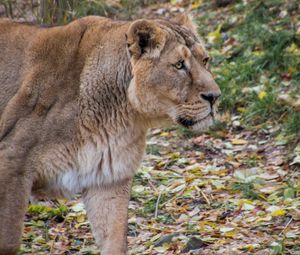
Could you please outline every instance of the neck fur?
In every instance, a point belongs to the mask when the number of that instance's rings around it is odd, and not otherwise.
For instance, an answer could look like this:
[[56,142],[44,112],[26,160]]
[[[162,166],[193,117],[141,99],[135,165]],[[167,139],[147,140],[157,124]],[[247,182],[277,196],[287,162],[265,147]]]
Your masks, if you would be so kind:
[[91,134],[105,136],[118,136],[130,129],[143,129],[144,134],[148,128],[142,120],[140,114],[133,108],[128,99],[127,92],[129,84],[132,78],[132,73],[130,61],[125,48],[118,52],[119,59],[107,56],[103,56],[103,50],[95,51],[99,53],[89,58],[81,76],[81,81],[79,105],[79,124],[82,134]]

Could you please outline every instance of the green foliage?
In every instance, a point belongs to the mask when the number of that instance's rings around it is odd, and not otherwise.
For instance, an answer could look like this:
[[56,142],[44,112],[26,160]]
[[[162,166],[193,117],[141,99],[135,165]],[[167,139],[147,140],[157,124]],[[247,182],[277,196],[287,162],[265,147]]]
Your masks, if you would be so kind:
[[254,188],[254,184],[250,182],[250,183],[235,182],[234,184],[233,182],[232,189],[234,191],[238,191],[242,193],[244,198],[251,199],[258,199],[259,197],[257,193],[256,193]]
[[38,18],[42,24],[65,24],[71,21],[76,18],[79,18],[84,16],[93,15],[97,15],[106,16],[110,13],[114,13],[114,8],[107,4],[106,4],[104,0],[85,0],[81,1],[65,0],[52,1],[48,0],[42,0],[41,3],[40,10],[41,8],[40,15]]
[[[152,198],[146,201],[146,203],[144,203],[144,210],[143,208],[144,213],[148,214],[152,214],[154,213],[156,208],[156,204],[158,200],[158,197],[152,197]],[[160,205],[167,201],[168,200],[168,196],[164,194],[162,194],[159,199],[159,205]]]
[[160,156],[160,147],[154,144],[155,145],[150,144],[152,145],[147,145],[146,149],[146,153],[152,155]]
[[135,13],[138,7],[154,2],[155,1],[143,0],[145,1],[133,0],[121,0],[117,2],[101,0],[84,0],[80,1],[72,0],[59,0],[55,1],[49,0],[42,0],[40,8],[41,10],[38,19],[41,23],[46,24],[65,24],[77,18],[78,18],[90,15],[96,15],[110,17],[118,16],[120,18],[126,19],[130,19]]
[[[213,58],[213,71],[216,75],[216,79],[222,90],[222,101],[220,106],[222,111],[239,112],[242,116],[242,120],[247,126],[261,124],[267,121],[276,122],[283,125],[285,135],[299,136],[299,113],[290,105],[286,105],[278,99],[278,95],[287,94],[294,98],[300,94],[300,75],[298,71],[300,66],[300,37],[295,28],[295,19],[290,16],[293,10],[297,10],[297,0],[292,0],[287,4],[284,0],[251,1],[245,2],[240,1],[234,4],[230,8],[223,10],[215,9],[212,2],[206,0],[203,8],[207,11],[197,19],[200,34],[209,41],[210,51]],[[216,34],[220,26],[222,28],[217,37],[222,41],[216,41]]]
[[104,0],[97,0],[91,1],[85,0],[83,1],[75,1],[74,8],[73,6],[73,11],[74,17],[78,18],[81,17],[90,15],[94,15],[107,16],[109,12],[110,13],[115,13],[116,11],[113,7],[108,4],[106,4]]
[[60,207],[55,208],[49,207],[39,204],[31,204],[28,208],[28,213],[39,216],[39,218],[47,219],[56,216],[65,216],[69,210],[69,208],[63,205],[58,206]]
[[165,213],[161,215],[159,215],[157,216],[157,220],[162,223],[165,224],[173,224],[174,222],[174,221],[170,214],[166,213]]
[[300,112],[294,112],[292,111],[288,116],[285,126],[286,129],[285,129],[288,134],[295,134],[295,137],[298,137],[299,140],[300,134]]
[[272,242],[270,246],[271,250],[271,255],[278,255],[285,254],[284,251],[284,247],[282,242],[273,242],[273,244]]
[[187,128],[180,126],[178,126],[177,131],[179,136],[185,138],[190,138],[194,136],[194,133],[190,130]]
[[80,1],[76,0],[42,0],[38,1],[38,4],[33,1],[27,1],[23,5],[20,1],[4,0],[0,0],[0,6],[4,11],[4,16],[11,18],[27,16],[29,14],[35,17],[38,23],[46,25],[61,25],[66,24],[75,19],[78,18],[90,15],[96,15],[112,17],[116,16],[128,18],[132,15],[139,3],[139,1],[131,1],[123,0],[118,3],[113,1],[97,0],[84,0]]

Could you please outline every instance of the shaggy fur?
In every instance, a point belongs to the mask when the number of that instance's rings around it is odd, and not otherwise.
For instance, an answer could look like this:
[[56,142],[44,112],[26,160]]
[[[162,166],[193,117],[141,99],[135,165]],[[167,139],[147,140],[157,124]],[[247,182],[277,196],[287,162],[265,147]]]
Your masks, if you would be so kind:
[[190,20],[185,17],[172,22],[160,20],[139,20],[132,22],[121,22],[99,17],[86,17],[73,22],[65,26],[49,28],[40,28],[7,20],[0,20],[0,234],[0,255],[15,254],[20,244],[24,216],[30,195],[40,197],[69,197],[78,192],[82,192],[94,235],[103,255],[119,255],[126,254],[127,209],[131,186],[131,181],[144,153],[146,132],[149,127],[172,121],[195,130],[204,129],[212,123],[215,110],[215,102],[220,93],[219,89],[206,66],[207,54],[197,36]]

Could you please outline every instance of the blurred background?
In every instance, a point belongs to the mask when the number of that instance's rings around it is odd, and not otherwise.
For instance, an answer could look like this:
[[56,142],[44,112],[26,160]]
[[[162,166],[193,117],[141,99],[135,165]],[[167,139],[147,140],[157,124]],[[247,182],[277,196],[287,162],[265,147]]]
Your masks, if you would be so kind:
[[[192,250],[198,250],[199,254],[279,254],[300,254],[300,54],[300,0],[106,0],[0,0],[0,16],[45,26],[62,25],[86,15],[101,15],[116,19],[130,20],[140,18],[169,18],[185,12],[191,15],[211,55],[211,68],[217,82],[221,86],[222,94],[220,108],[221,120],[206,134],[193,134],[188,130],[178,127],[151,130],[148,137],[146,155],[134,182],[129,210],[129,228],[128,237],[130,254],[186,254]],[[52,201],[30,206],[27,213],[21,254],[98,254],[88,224],[84,207],[78,198],[70,201]]]

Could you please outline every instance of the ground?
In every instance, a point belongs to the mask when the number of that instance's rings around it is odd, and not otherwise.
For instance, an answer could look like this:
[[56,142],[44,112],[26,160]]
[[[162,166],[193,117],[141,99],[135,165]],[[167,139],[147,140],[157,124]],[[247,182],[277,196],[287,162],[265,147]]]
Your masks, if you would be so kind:
[[[300,9],[297,0],[235,1],[225,0],[203,1],[199,0],[143,1],[142,8],[139,1],[91,1],[85,0],[72,12],[62,12],[66,15],[72,14],[76,17],[89,14],[100,14],[122,18],[157,17],[171,17],[185,10],[192,14],[212,57],[212,70],[223,93],[221,105],[221,120],[207,133],[195,134],[176,126],[165,129],[154,129],[149,132],[145,157],[134,181],[129,209],[128,232],[129,254],[146,255],[153,254],[222,254],[226,255],[243,254],[300,254],[300,72]],[[98,254],[83,205],[79,196],[73,200],[47,201],[30,205],[26,215],[21,254]],[[33,21],[40,20],[29,11],[38,9],[38,1],[32,1],[32,6],[26,5],[11,9],[15,18]],[[2,6],[0,0],[0,16],[9,9]],[[55,15],[49,18],[51,23]],[[64,20],[70,20],[68,15]]]
[[[155,129],[150,132],[148,140],[147,154],[135,179],[129,209],[129,254],[186,254],[190,250],[194,250],[192,254],[300,254],[300,199],[296,197],[295,183],[299,181],[300,176],[295,163],[286,164],[286,152],[280,142],[271,139],[273,129],[252,132],[243,130],[239,127],[224,130],[212,131],[210,135],[204,134],[196,136],[183,129],[174,127],[169,129]],[[26,219],[22,250],[26,254],[54,254],[96,254],[93,239],[83,206],[80,200],[60,201],[55,204],[44,203],[47,207],[32,205]]]

